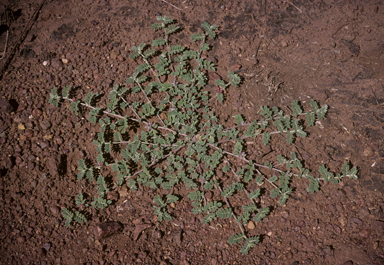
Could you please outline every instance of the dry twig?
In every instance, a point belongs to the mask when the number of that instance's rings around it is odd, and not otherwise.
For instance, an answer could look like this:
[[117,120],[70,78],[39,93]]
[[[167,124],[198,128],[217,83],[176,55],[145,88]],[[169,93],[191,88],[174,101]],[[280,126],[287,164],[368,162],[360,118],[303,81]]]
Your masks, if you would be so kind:
[[164,0],[161,0],[164,2],[179,10],[183,10],[179,8],[168,2]]

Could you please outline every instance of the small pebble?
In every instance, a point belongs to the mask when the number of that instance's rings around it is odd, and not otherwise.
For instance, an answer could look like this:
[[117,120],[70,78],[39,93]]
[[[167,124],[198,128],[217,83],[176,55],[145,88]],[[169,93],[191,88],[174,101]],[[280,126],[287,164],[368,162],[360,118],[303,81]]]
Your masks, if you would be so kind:
[[373,247],[374,250],[378,248],[379,246],[379,241],[375,241],[377,242],[374,242]]
[[43,248],[48,251],[50,250],[51,244],[47,242],[48,243],[45,243],[43,244]]
[[27,35],[25,39],[27,42],[32,42],[34,38],[34,35],[31,33],[27,34]]
[[336,233],[341,234],[342,231],[340,227],[336,225],[333,226],[333,227]]
[[40,125],[43,130],[47,130],[48,129],[52,126],[51,122],[47,120],[44,120],[40,122]]
[[57,215],[60,211],[60,208],[56,206],[52,206],[50,209],[53,215]]
[[14,109],[7,99],[1,98],[0,99],[0,112],[9,113],[11,113]]
[[373,153],[372,149],[369,147],[367,148],[363,151],[363,155],[366,157],[371,156]]
[[362,225],[363,223],[361,219],[355,217],[351,217],[350,220],[351,225],[352,223],[356,223],[358,225]]
[[255,225],[253,221],[249,221],[247,224],[247,228],[251,230],[255,229]]
[[61,60],[60,60],[56,58],[55,58],[51,60],[51,66],[54,68],[58,69],[60,68],[62,64]]
[[359,216],[362,220],[363,219],[368,216],[370,215],[368,214],[370,214],[368,210],[364,208],[361,208],[359,211]]
[[25,242],[25,237],[21,236],[19,236],[18,238],[17,236],[17,240],[20,244],[21,243]]
[[371,230],[364,229],[360,231],[359,234],[360,237],[367,238],[369,237],[371,232],[369,231]]

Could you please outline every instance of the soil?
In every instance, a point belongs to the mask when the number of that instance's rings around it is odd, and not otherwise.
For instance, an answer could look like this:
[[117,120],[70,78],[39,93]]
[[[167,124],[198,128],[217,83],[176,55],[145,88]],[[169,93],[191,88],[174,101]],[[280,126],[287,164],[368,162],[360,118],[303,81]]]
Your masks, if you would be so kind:
[[[30,28],[28,24],[42,1],[34,0],[4,0],[1,14],[9,13],[9,20],[1,19],[0,51],[4,50],[8,32],[7,49],[0,65],[5,70],[0,80],[0,207],[0,264],[294,264],[384,264],[384,133],[384,1],[364,0],[222,1],[188,0],[184,1],[46,0]],[[92,158],[95,150],[92,143],[97,129],[84,119],[73,114],[65,103],[60,109],[48,104],[51,88],[72,84],[85,93],[90,91],[107,93],[114,84],[122,84],[137,65],[129,57],[131,46],[154,39],[150,26],[160,14],[175,18],[184,30],[178,41],[188,43],[190,34],[199,30],[203,21],[220,26],[219,37],[210,43],[213,48],[209,53],[215,61],[219,75],[225,76],[228,70],[238,71],[243,80],[241,87],[227,90],[225,105],[212,105],[223,122],[240,112],[249,121],[256,117],[261,105],[277,106],[285,110],[294,99],[306,103],[310,98],[330,106],[327,118],[308,130],[310,137],[298,140],[292,150],[299,153],[306,166],[314,170],[323,162],[336,172],[347,159],[359,168],[359,179],[323,186],[317,194],[307,193],[305,185],[298,184],[294,194],[283,207],[278,206],[260,223],[248,225],[249,235],[261,235],[261,241],[246,257],[239,254],[240,245],[232,246],[227,243],[228,237],[239,232],[236,224],[217,220],[206,226],[193,214],[188,200],[177,203],[171,212],[174,217],[172,221],[159,223],[153,215],[153,194],[145,187],[137,191],[121,190],[111,206],[95,214],[85,225],[77,224],[68,229],[60,213],[62,208],[73,205],[74,196],[84,187],[76,178],[77,160],[83,157]],[[273,144],[267,147],[249,146],[247,152],[255,157],[262,156],[272,159],[283,147]],[[117,228],[114,234],[104,238],[97,237],[103,227],[99,224],[117,222],[107,227]],[[26,29],[26,34],[19,47],[16,46]]]

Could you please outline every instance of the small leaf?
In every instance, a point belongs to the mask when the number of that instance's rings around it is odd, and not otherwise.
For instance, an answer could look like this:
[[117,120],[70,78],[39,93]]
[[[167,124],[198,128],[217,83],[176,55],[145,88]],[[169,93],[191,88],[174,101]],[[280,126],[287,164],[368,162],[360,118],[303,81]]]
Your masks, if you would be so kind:
[[280,193],[280,189],[278,188],[276,188],[272,190],[270,194],[270,197],[274,198],[278,196]]
[[237,125],[241,125],[244,121],[244,120],[241,114],[238,114],[234,116],[235,118],[235,122],[236,120]]
[[320,120],[324,118],[327,112],[328,108],[328,107],[329,106],[325,105],[323,106],[319,109],[316,111],[317,117]]
[[177,196],[169,194],[170,195],[165,196],[167,197],[167,203],[173,203],[178,201],[179,199]]
[[265,146],[269,143],[271,136],[269,133],[265,132],[264,134],[263,132],[262,142]]
[[64,87],[62,92],[62,96],[65,98],[69,98],[70,94],[70,91],[72,86],[71,85],[67,85],[69,86]]
[[313,126],[315,123],[315,113],[313,112],[308,112],[306,117],[307,119],[308,126]]
[[278,176],[275,175],[273,176],[269,179],[269,182],[274,182],[278,180]]
[[167,204],[161,199],[159,195],[156,195],[153,200],[154,200],[155,203],[160,207],[161,207],[161,208],[166,206]]
[[157,47],[162,46],[166,44],[166,40],[163,38],[159,38],[157,39],[152,41],[152,46]]
[[260,116],[261,115],[262,115],[267,119],[272,119],[273,112],[271,110],[268,106],[261,106]]
[[264,179],[262,175],[260,173],[256,178],[255,182],[259,184],[263,184],[262,183]]
[[65,227],[70,227],[70,225],[72,221],[74,214],[75,213],[73,213],[66,208],[63,208],[61,213],[62,215],[66,220],[65,225],[67,226]]
[[232,245],[233,244],[234,244],[238,243],[244,240],[245,239],[245,235],[242,233],[238,233],[240,234],[236,234],[232,236],[228,239],[228,243]]
[[73,219],[79,223],[83,224],[87,222],[87,220],[85,216],[79,212],[77,211],[75,211],[75,215]]
[[220,79],[216,79],[215,82],[217,86],[224,88],[226,86],[224,81]]
[[253,219],[255,222],[259,222],[260,221],[264,218],[266,217],[266,216],[269,212],[269,208],[267,207],[264,208],[260,209],[259,208],[258,212]]
[[309,192],[313,193],[318,191],[319,189],[319,182],[315,179],[313,177],[309,179],[311,180],[310,181],[309,186],[307,190]]
[[216,213],[210,213],[208,214],[203,218],[201,222],[204,224],[206,224],[210,222],[216,217]]
[[312,108],[313,112],[315,112],[316,113],[319,108],[318,104],[315,100],[311,99],[310,101],[310,105]]
[[260,193],[260,189],[257,189],[255,190],[247,196],[249,197],[247,198],[254,199],[255,199],[259,197]]
[[242,254],[243,255],[247,255],[252,248],[259,243],[259,237],[257,236],[253,237],[250,237],[246,239],[244,244],[240,251]]
[[232,209],[230,208],[221,208],[223,209],[219,209],[216,213],[217,217],[222,218],[220,219],[229,218],[232,216]]
[[238,75],[233,73],[234,72],[228,72],[228,76],[230,80],[230,84],[235,87],[239,84],[241,80],[239,76]]
[[302,110],[299,104],[298,105],[298,101],[294,100],[296,101],[293,101],[291,105],[292,107],[292,111],[294,116],[296,117],[303,112],[302,111]]
[[253,203],[248,205],[243,205],[242,207],[244,212],[253,212],[257,210],[257,206]]
[[195,33],[191,35],[191,39],[194,41],[204,41],[205,39],[205,35],[202,33]]
[[192,191],[194,192],[190,192],[188,196],[188,198],[192,201],[198,201],[202,199],[203,193],[199,191]]
[[218,28],[218,26],[216,25],[211,25],[206,22],[204,22],[203,21],[202,26],[208,36],[212,39],[214,39],[216,36],[216,32],[215,32]]

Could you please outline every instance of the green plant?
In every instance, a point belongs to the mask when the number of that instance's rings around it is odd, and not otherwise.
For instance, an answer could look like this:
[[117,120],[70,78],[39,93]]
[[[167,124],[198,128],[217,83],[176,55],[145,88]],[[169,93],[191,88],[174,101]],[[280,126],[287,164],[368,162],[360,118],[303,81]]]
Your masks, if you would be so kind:
[[[151,25],[154,30],[163,32],[162,37],[154,40],[151,45],[142,43],[132,49],[131,58],[139,62],[136,70],[127,80],[127,86],[115,85],[109,93],[109,101],[103,106],[96,106],[94,100],[97,94],[88,93],[83,101],[72,99],[71,85],[59,91],[54,87],[49,101],[57,107],[62,100],[70,101],[70,108],[76,115],[88,109],[90,122],[99,124],[100,130],[94,143],[98,152],[94,166],[87,165],[84,160],[79,161],[78,180],[85,178],[90,182],[97,181],[97,195],[91,204],[94,208],[102,209],[112,203],[105,198],[109,190],[125,184],[134,192],[141,185],[146,186],[156,191],[153,199],[155,203],[153,209],[159,221],[172,219],[172,215],[167,212],[168,205],[189,199],[193,206],[192,213],[204,215],[202,222],[205,224],[218,219],[232,218],[238,226],[240,232],[229,237],[228,243],[233,244],[244,242],[240,253],[247,254],[259,241],[259,237],[246,236],[245,224],[251,220],[259,222],[269,214],[270,208],[257,200],[262,196],[268,196],[264,190],[270,190],[270,197],[279,197],[279,204],[285,204],[292,191],[291,182],[293,177],[304,178],[308,183],[308,191],[312,193],[319,190],[320,181],[340,182],[345,176],[356,179],[357,169],[345,163],[341,174],[333,175],[324,164],[319,167],[320,176],[316,177],[292,152],[289,156],[279,155],[275,164],[270,161],[254,161],[247,159],[247,154],[250,150],[245,140],[261,141],[263,145],[268,145],[274,135],[279,134],[285,137],[287,144],[292,144],[297,137],[307,137],[304,126],[314,126],[316,121],[324,118],[327,111],[327,105],[320,107],[316,101],[311,100],[309,111],[303,112],[301,104],[295,100],[291,106],[291,114],[286,114],[276,107],[261,106],[261,119],[247,122],[241,114],[234,116],[235,126],[227,128],[220,124],[209,104],[212,100],[224,101],[224,90],[231,86],[236,87],[241,81],[238,75],[228,72],[228,82],[222,79],[214,80],[218,88],[214,96],[203,89],[208,81],[208,71],[215,71],[215,65],[207,59],[206,53],[211,46],[206,41],[215,38],[218,27],[203,23],[204,32],[192,34],[190,48],[176,44],[172,44],[168,37],[180,30],[171,17],[157,17],[158,23]],[[63,215],[69,226],[72,220],[84,222],[81,213],[63,209]],[[109,184],[100,173],[100,169],[111,168],[116,182]],[[87,205],[82,193],[76,197],[76,205],[82,213],[87,213]],[[184,186],[189,192],[187,198],[173,193],[176,187]],[[248,202],[235,208],[234,196],[246,196]],[[141,100],[132,100],[134,92],[140,95]]]

